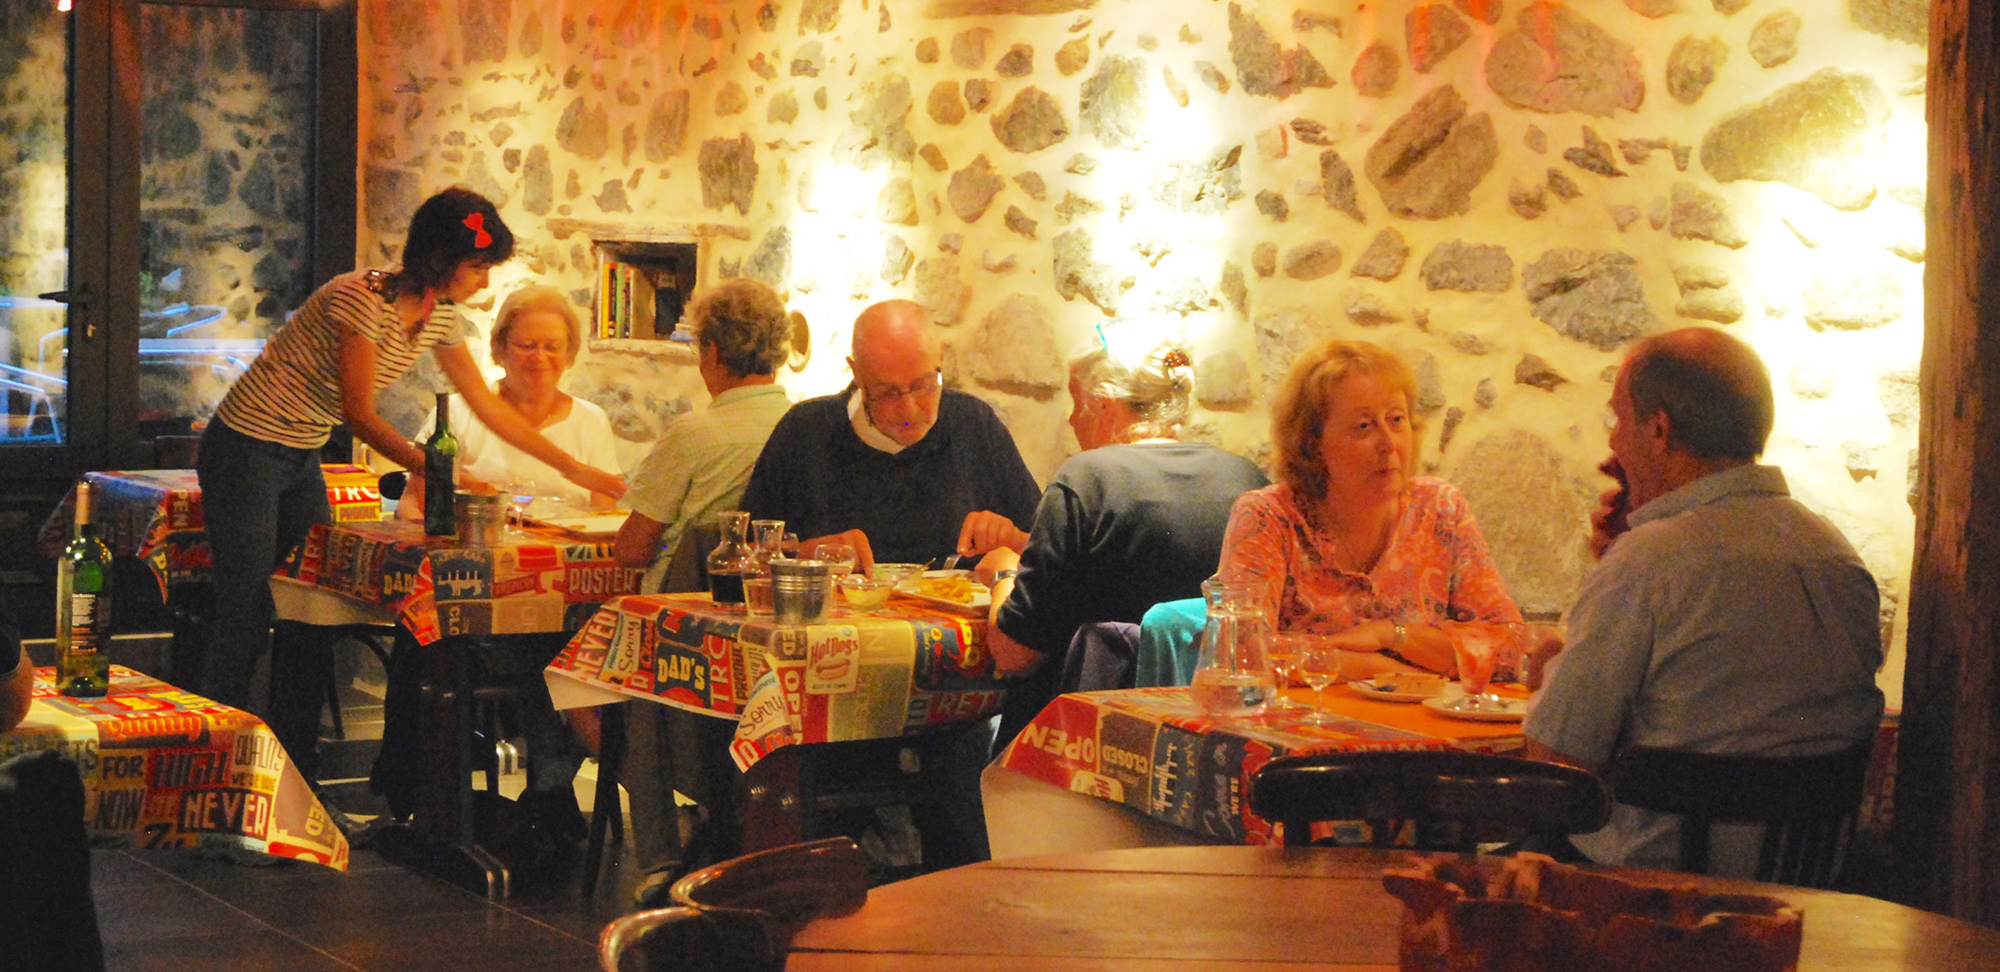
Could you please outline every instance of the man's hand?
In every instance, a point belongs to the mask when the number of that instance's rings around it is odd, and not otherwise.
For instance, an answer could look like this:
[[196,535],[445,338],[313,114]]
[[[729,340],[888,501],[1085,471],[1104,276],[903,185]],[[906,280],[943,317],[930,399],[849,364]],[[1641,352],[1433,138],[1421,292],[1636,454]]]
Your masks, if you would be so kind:
[[1530,645],[1523,660],[1523,681],[1531,691],[1538,691],[1543,685],[1548,666],[1565,647],[1564,633],[1557,627],[1549,625],[1532,625],[1529,630]]
[[840,533],[806,539],[798,546],[802,557],[811,558],[819,545],[823,543],[852,545],[856,555],[855,572],[866,575],[875,562],[866,533],[858,529],[852,529]]
[[1024,548],[1029,536],[1005,517],[990,511],[976,511],[968,515],[963,523],[956,553],[964,557],[981,556],[1002,546],[1018,553]]
[[1592,533],[1589,543],[1589,549],[1594,559],[1601,559],[1618,537],[1629,530],[1630,495],[1623,468],[1614,455],[1600,464],[1599,471],[1616,480],[1616,485],[1603,491],[1599,498],[1599,506],[1591,513]]

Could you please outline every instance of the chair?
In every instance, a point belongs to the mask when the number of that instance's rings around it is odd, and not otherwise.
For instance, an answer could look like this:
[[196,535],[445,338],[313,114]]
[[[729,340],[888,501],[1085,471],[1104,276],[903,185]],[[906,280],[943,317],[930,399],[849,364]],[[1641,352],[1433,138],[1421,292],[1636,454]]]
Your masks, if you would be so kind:
[[[602,706],[598,772],[581,876],[583,894],[594,894],[607,842],[622,839],[625,831],[618,789],[623,780],[630,735],[627,720],[632,717],[627,703]],[[709,523],[694,523],[686,530],[671,557],[662,581],[660,593],[699,592],[707,589],[706,554],[718,543],[719,533],[711,519]]]
[[85,829],[85,792],[75,760],[57,751],[41,751],[17,757],[0,765],[0,942],[1,966],[24,972],[62,972],[104,969],[105,963],[91,886],[89,839]]
[[723,908],[756,911],[771,917],[787,942],[791,934],[818,917],[852,914],[866,903],[869,884],[868,858],[851,838],[835,837],[753,853],[715,864],[684,876],[671,887],[670,895],[674,903],[697,909]]
[[1389,847],[1405,823],[1412,823],[1416,850],[1476,851],[1478,843],[1526,837],[1551,837],[1595,831],[1609,819],[1610,801],[1603,784],[1587,771],[1559,764],[1489,754],[1448,751],[1397,751],[1389,752],[1321,753],[1279,757],[1261,767],[1251,781],[1250,806],[1261,817],[1282,824],[1285,846],[1310,845],[1313,821],[1362,820],[1369,823],[1374,847]]
[[628,914],[609,923],[600,933],[598,952],[602,972],[779,972],[784,968],[786,952],[783,936],[769,916],[757,911],[671,907]]
[[1852,836],[1874,742],[1873,735],[1848,749],[1827,755],[1783,758],[1705,754],[1634,746],[1620,749],[1604,773],[1616,803],[1680,816],[1680,871],[1709,873],[1712,824],[1757,823],[1765,825],[1754,876],[1755,880],[1829,889],[1838,880],[1848,839]]

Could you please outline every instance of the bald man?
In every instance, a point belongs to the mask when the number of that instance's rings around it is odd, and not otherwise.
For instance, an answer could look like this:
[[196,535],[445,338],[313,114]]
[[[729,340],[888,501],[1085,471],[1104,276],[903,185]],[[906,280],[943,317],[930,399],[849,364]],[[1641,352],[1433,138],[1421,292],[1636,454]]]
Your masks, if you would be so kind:
[[[759,457],[741,505],[756,519],[780,519],[807,540],[801,546],[808,554],[821,539],[853,543],[863,562],[930,562],[958,552],[969,568],[982,554],[1001,546],[1021,551],[1041,494],[1008,432],[988,404],[942,385],[942,344],[921,305],[899,299],[870,306],[856,320],[849,363],[854,382],[840,394],[799,402],[780,421]],[[912,810],[923,840],[923,865],[933,870],[989,857],[978,781],[993,735],[992,720],[981,720],[928,735],[921,746],[923,785],[939,802]]]
[[1023,548],[1040,494],[1009,433],[990,407],[975,397],[942,386],[942,345],[924,309],[914,302],[898,300],[874,304],[856,318],[849,364],[854,381],[843,393],[800,402],[778,423],[757,462],[741,505],[757,519],[784,519],[789,530],[808,538],[801,546],[808,553],[821,540],[853,543],[863,562],[926,562],[961,553],[969,564],[995,547]]
[[[1529,755],[1601,770],[1627,745],[1714,754],[1790,757],[1841,752],[1874,734],[1884,703],[1873,677],[1882,660],[1876,583],[1853,548],[1835,527],[1791,497],[1782,471],[1756,462],[1771,431],[1774,407],[1768,372],[1751,348],[1718,330],[1692,327],[1651,337],[1635,347],[1615,378],[1610,444],[1628,483],[1629,530],[1614,540],[1585,582],[1568,619],[1568,645],[1554,661],[1524,727]],[[1678,866],[1678,818],[1620,804],[1604,830],[1573,839],[1578,850],[1599,863],[1669,869]],[[1745,876],[1754,866],[1761,827],[1716,827],[1711,871]]]

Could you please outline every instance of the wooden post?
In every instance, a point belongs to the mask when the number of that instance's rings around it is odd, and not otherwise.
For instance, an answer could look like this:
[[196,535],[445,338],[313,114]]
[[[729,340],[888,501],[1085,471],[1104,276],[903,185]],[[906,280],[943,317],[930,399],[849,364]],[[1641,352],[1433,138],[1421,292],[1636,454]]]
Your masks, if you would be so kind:
[[1897,783],[1895,834],[1906,891],[1918,906],[2000,928],[2000,660],[2000,408],[2000,16],[1991,0],[1934,0],[1931,10],[1927,109],[1929,125],[1928,258],[1925,270],[1925,340],[1921,376],[1922,413],[1907,668]]

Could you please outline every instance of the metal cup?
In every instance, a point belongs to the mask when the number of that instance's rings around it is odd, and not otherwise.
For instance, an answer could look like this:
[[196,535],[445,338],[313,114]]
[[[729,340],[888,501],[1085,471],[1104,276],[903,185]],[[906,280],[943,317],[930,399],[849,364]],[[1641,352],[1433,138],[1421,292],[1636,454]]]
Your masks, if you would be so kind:
[[504,541],[507,497],[503,495],[457,491],[454,496],[458,539],[464,545],[479,547],[501,545]]
[[831,605],[832,575],[830,564],[815,560],[778,560],[770,563],[775,621],[782,625],[798,625],[819,624],[827,621]]

